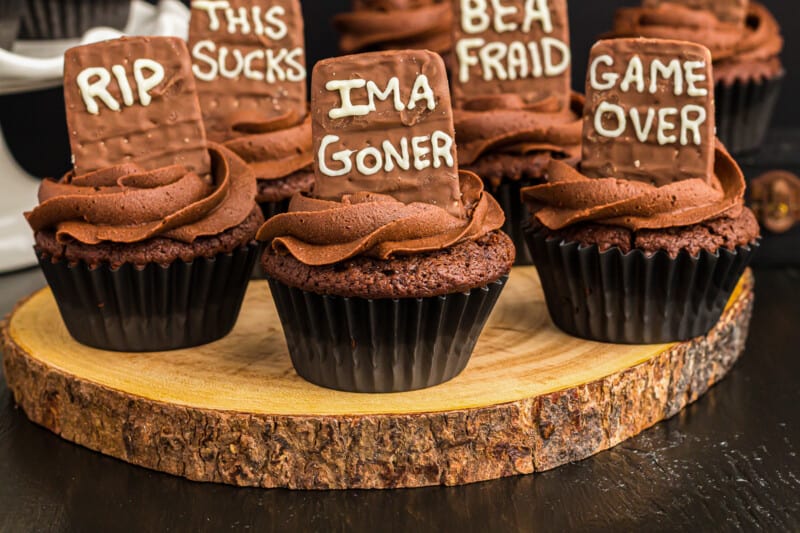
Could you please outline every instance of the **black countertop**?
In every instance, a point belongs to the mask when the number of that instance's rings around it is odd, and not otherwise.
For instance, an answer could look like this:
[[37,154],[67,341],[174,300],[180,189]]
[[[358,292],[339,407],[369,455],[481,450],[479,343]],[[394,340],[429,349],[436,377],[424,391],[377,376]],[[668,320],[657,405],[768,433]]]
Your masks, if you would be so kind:
[[[210,531],[233,530],[274,531],[484,531],[645,530],[649,531],[714,530],[800,530],[800,386],[800,268],[757,269],[757,303],[747,351],[728,377],[682,413],[611,450],[584,461],[541,474],[451,488],[430,488],[395,491],[299,492],[239,488],[197,483],[131,466],[64,441],[29,422],[15,406],[4,380],[0,378],[0,531]],[[8,313],[17,299],[45,284],[41,275],[35,270],[0,277],[0,311]]]

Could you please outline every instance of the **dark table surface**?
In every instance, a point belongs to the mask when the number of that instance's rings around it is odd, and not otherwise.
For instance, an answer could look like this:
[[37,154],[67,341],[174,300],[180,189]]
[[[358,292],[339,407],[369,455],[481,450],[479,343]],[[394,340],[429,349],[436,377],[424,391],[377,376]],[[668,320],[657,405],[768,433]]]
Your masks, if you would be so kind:
[[[678,531],[683,530],[800,530],[800,387],[800,268],[757,269],[757,302],[747,351],[727,379],[682,413],[611,450],[584,461],[549,472],[455,488],[431,488],[399,491],[299,492],[237,488],[196,483],[131,466],[64,441],[29,422],[15,406],[4,380],[0,378],[0,531],[212,531],[249,529],[255,531],[425,531],[616,530]],[[45,284],[36,270],[0,277],[0,311],[8,313],[17,299]]]
[[[615,448],[584,461],[549,472],[455,488],[432,488],[396,491],[304,492],[246,489],[195,483],[125,464],[64,441],[29,422],[15,404],[0,374],[0,532],[53,531],[210,531],[233,530],[276,531],[492,531],[636,530],[655,531],[757,530],[800,531],[800,267],[761,267],[757,268],[756,306],[747,351],[728,377],[687,410]],[[741,160],[750,176],[772,167],[800,168],[800,131],[774,132],[762,156]],[[45,285],[38,269],[0,276],[0,313],[8,313],[18,299]],[[785,263],[800,256],[799,230],[780,238],[769,238],[761,264]]]

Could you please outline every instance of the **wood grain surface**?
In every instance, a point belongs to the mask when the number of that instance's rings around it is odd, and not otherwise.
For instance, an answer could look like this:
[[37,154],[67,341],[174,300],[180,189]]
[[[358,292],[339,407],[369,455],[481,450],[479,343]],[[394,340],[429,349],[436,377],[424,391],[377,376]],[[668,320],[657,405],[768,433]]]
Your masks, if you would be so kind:
[[16,401],[31,419],[68,440],[139,465],[198,480],[249,486],[303,488],[380,488],[461,484],[549,469],[606,450],[681,409],[727,373],[743,349],[752,306],[752,274],[746,274],[720,324],[705,338],[682,344],[655,346],[622,346],[598,344],[571,338],[555,329],[549,321],[534,268],[516,269],[466,372],[449,383],[423,391],[385,395],[346,394],[314,386],[294,375],[265,283],[252,284],[239,324],[228,338],[199,349],[151,354],[116,354],[85,348],[68,337],[49,290],[40,291],[19,306],[4,328],[6,377]]

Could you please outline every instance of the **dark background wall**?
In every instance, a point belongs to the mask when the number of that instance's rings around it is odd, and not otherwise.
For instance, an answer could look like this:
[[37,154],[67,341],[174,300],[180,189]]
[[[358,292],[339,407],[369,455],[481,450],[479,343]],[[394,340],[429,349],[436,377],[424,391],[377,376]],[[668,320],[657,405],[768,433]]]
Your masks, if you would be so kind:
[[[0,97],[0,123],[15,156],[29,172],[41,176],[58,176],[70,166],[61,89],[56,89],[29,95]],[[574,84],[576,89],[583,90],[588,51],[599,35],[610,28],[615,8],[625,5],[639,5],[641,0],[569,0],[572,31],[572,45],[574,57]],[[800,64],[800,19],[797,0],[763,0],[773,12],[782,26],[787,43],[783,58],[789,72],[784,87],[781,104],[775,118],[775,127],[800,126],[800,105],[793,99],[800,91],[800,69],[792,70],[792,65]],[[309,66],[320,59],[337,54],[337,36],[331,25],[331,16],[348,8],[351,0],[304,0]]]

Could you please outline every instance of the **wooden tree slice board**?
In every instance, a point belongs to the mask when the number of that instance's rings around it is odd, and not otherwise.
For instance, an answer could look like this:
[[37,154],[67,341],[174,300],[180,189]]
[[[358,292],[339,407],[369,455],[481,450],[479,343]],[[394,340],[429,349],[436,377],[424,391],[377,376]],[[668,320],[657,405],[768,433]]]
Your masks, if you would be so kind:
[[744,349],[753,303],[753,276],[746,273],[720,322],[708,336],[681,344],[650,346],[619,346],[582,341],[561,333],[550,323],[535,268],[516,268],[466,371],[451,382],[426,390],[398,394],[368,395],[331,391],[309,384],[294,374],[266,282],[252,282],[238,325],[230,336],[214,344],[189,350],[148,354],[119,354],[90,349],[73,341],[64,327],[49,289],[42,290],[21,303],[3,326],[5,374],[15,399],[31,420],[75,443],[134,464],[199,481],[227,483],[232,485],[309,489],[383,488],[462,484],[550,469],[604,450],[677,413],[725,375]]

